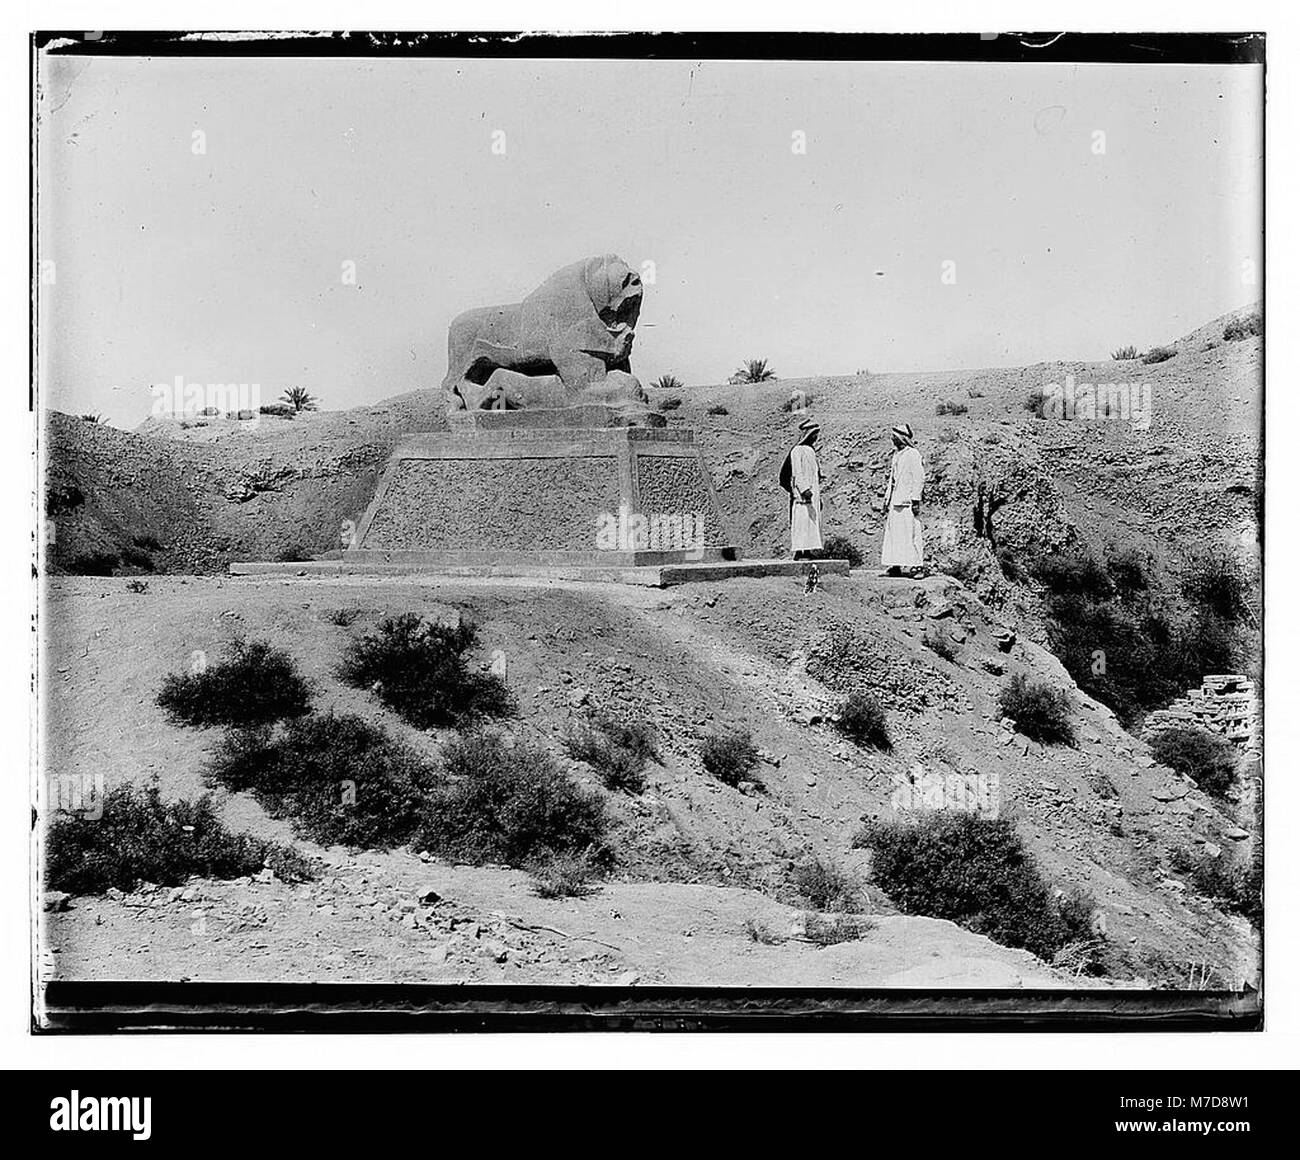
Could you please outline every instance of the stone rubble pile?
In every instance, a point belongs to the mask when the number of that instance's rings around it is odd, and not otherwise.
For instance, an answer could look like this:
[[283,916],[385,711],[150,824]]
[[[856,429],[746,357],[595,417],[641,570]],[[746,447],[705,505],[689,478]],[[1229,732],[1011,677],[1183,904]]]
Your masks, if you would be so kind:
[[1259,741],[1256,725],[1258,717],[1258,702],[1254,683],[1241,674],[1205,675],[1199,689],[1189,690],[1187,696],[1172,703],[1165,709],[1155,711],[1147,717],[1142,733],[1144,740],[1165,729],[1199,727],[1225,737],[1246,753],[1258,751]]

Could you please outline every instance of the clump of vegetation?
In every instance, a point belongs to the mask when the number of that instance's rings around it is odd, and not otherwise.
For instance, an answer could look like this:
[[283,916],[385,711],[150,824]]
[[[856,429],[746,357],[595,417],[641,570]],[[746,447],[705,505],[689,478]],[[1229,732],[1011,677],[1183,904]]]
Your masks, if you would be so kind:
[[1195,891],[1228,912],[1242,915],[1257,929],[1263,929],[1263,878],[1261,861],[1253,861],[1248,865],[1235,864],[1221,856],[1213,857],[1206,853],[1193,853],[1176,847],[1170,852],[1169,861],[1171,870],[1186,877]]
[[817,911],[856,914],[863,910],[862,884],[856,875],[820,858],[812,858],[796,865],[789,874],[788,883],[803,902]]
[[937,626],[930,626],[923,637],[924,646],[946,660],[952,662],[956,659],[958,652],[958,647],[947,633]]
[[983,559],[977,551],[967,550],[957,552],[949,556],[943,562],[941,570],[968,586],[979,582],[983,569]]
[[[1081,689],[1114,710],[1126,727],[1133,728],[1147,712],[1170,702],[1207,673],[1239,671],[1245,650],[1238,624],[1251,616],[1252,583],[1245,568],[1224,551],[1199,554],[1183,574],[1182,587],[1191,609],[1179,608],[1153,581],[1150,557],[1136,547],[1113,549],[1104,565],[1083,550],[1031,560],[1028,567],[1043,586],[1049,645]],[[1025,565],[1004,548],[997,555],[1005,577],[1023,583]],[[1122,665],[1106,662],[1122,656]]]
[[339,671],[343,680],[354,687],[369,689],[387,706],[416,728],[463,726],[483,718],[507,716],[514,712],[514,701],[503,679],[498,674],[472,669],[465,656],[477,639],[477,626],[463,616],[454,627],[427,621],[414,612],[384,619],[375,630],[352,640]]
[[388,849],[408,842],[421,823],[425,803],[439,783],[435,768],[416,752],[354,714],[328,714],[299,717],[277,730],[268,727],[229,731],[206,772],[207,780],[232,792],[250,791],[273,817],[288,817],[299,835],[327,845]]
[[[1203,612],[1178,620],[1152,599],[1126,604],[1118,600],[1098,601],[1076,594],[1056,594],[1047,598],[1048,632],[1051,648],[1083,691],[1111,707],[1127,727],[1134,727],[1148,711],[1169,703],[1208,672],[1231,672],[1239,667],[1240,650],[1229,622]],[[1123,664],[1105,663],[1112,657],[1123,657]]]
[[746,360],[734,373],[732,377],[733,382],[746,383],[757,383],[772,380],[776,378],[774,371],[769,368],[766,359],[751,358]]
[[713,404],[707,410],[707,414],[715,416],[726,416],[730,414],[728,408],[720,404]]
[[1106,562],[1106,571],[1117,593],[1123,598],[1129,598],[1149,590],[1151,586],[1149,570],[1149,558],[1137,548],[1132,546],[1110,550]]
[[835,720],[835,726],[842,734],[859,747],[888,751],[893,747],[889,735],[885,710],[878,699],[869,693],[853,692],[848,696]]
[[103,552],[90,552],[76,554],[66,563],[67,570],[75,575],[111,577],[120,563],[118,554]]
[[1046,391],[1040,387],[1035,387],[1028,393],[1023,401],[1023,408],[1041,418],[1045,417],[1045,409]]
[[[1026,949],[1048,961],[1071,944],[1095,945],[1099,942],[1092,929],[1093,901],[1084,895],[1060,896],[1051,890],[1009,820],[983,818],[961,811],[936,811],[905,822],[872,822],[854,840],[854,846],[872,849],[872,879],[904,913],[947,919],[1008,946]],[[1096,969],[1095,959],[1085,967]]]
[[293,419],[297,413],[294,407],[286,403],[275,403],[260,406],[259,410],[260,414],[282,418]]
[[330,624],[340,627],[349,627],[360,617],[360,608],[340,608],[329,611],[326,615],[326,619]]
[[120,562],[122,566],[134,567],[147,572],[152,572],[156,569],[154,563],[148,552],[134,545],[129,545],[122,549],[120,555]]
[[672,374],[667,373],[660,376],[652,385],[656,388],[664,390],[680,390],[684,385],[678,377]]
[[229,831],[218,817],[210,794],[194,800],[163,801],[157,784],[142,789],[132,785],[119,786],[104,794],[102,816],[95,821],[61,814],[53,819],[45,835],[45,883],[47,888],[79,895],[101,893],[111,888],[129,891],[142,881],[164,886],[180,885],[193,876],[226,879],[255,874],[267,866],[286,881],[302,881],[312,877],[312,866],[296,849]]
[[1225,327],[1223,333],[1224,340],[1231,341],[1240,341],[1250,337],[1261,335],[1263,330],[1262,316],[1256,311],[1241,317],[1231,320]]
[[936,416],[953,415],[962,415],[968,413],[969,409],[967,405],[958,401],[952,400],[945,400],[937,404],[935,410]]
[[85,413],[80,415],[80,419],[86,422],[98,424],[103,423],[103,417],[101,414],[93,413]]
[[752,779],[751,775],[759,760],[758,752],[753,742],[752,735],[746,731],[710,735],[704,740],[700,748],[701,759],[707,772],[725,784],[734,788],[742,782]]
[[318,400],[302,387],[297,386],[285,390],[282,396],[283,401],[295,412],[300,412],[305,410],[312,411],[318,408]]
[[175,722],[201,727],[215,725],[254,726],[300,716],[307,712],[310,696],[310,685],[300,674],[293,658],[263,641],[249,643],[238,641],[229,646],[227,657],[216,664],[199,666],[189,674],[168,674],[156,700]]
[[1153,755],[1158,762],[1192,779],[1203,792],[1222,798],[1234,783],[1238,764],[1236,751],[1231,742],[1211,732],[1196,727],[1163,729],[1152,736],[1149,743]]
[[764,945],[780,945],[787,941],[786,937],[778,933],[765,924],[758,923],[753,917],[748,917],[744,924],[744,930],[750,941],[760,943]]
[[1214,616],[1227,620],[1239,620],[1249,611],[1251,586],[1245,570],[1231,553],[1225,550],[1212,550],[1195,555],[1182,574],[1181,585],[1183,595]]
[[498,734],[484,731],[454,737],[443,749],[444,782],[432,795],[413,846],[441,857],[479,864],[494,862],[522,868],[558,855],[585,856],[593,867],[605,867],[612,858],[604,840],[609,823],[601,796],[583,789],[561,771],[547,751],[520,743],[510,745]]
[[798,391],[791,394],[781,405],[779,410],[784,413],[801,412],[811,407],[814,399],[811,392]]
[[834,914],[809,913],[804,917],[805,937],[817,946],[824,947],[860,939],[876,928],[876,922],[860,915],[838,913]]
[[162,549],[162,545],[156,537],[150,533],[134,535],[131,542],[134,547],[148,551],[157,551]]
[[1026,737],[1047,744],[1072,744],[1074,737],[1070,699],[1065,692],[1041,681],[1032,681],[1022,672],[1009,678],[999,692],[998,703],[1001,713],[1015,721],[1017,730]]
[[1176,356],[1177,352],[1175,348],[1160,346],[1150,348],[1142,357],[1142,362],[1147,365],[1158,363],[1169,360]]
[[70,484],[58,486],[52,486],[47,489],[45,500],[45,507],[47,516],[55,516],[76,509],[85,504],[85,495],[78,486]]
[[277,562],[288,563],[307,562],[313,559],[311,551],[298,542],[287,546],[277,553],[275,558]]
[[665,412],[675,410],[680,408],[683,402],[681,398],[676,396],[672,396],[664,399],[659,404],[659,410]]
[[146,594],[149,590],[149,585],[147,581],[134,579],[128,582],[126,586],[127,590],[135,594]]
[[845,535],[838,533],[827,536],[823,541],[822,548],[815,554],[815,558],[828,559],[843,559],[847,561],[851,568],[860,567],[865,561],[863,554],[856,544]]
[[1106,599],[1114,592],[1114,585],[1106,568],[1091,555],[1082,551],[1067,555],[1057,554],[1043,555],[1034,560],[1031,566],[1032,574],[1052,593],[1077,593],[1096,599]]
[[568,853],[549,856],[534,863],[529,869],[533,879],[533,890],[537,896],[549,899],[587,897],[598,889],[592,882],[596,875],[586,855]]
[[967,397],[973,399],[981,398],[985,397],[986,392],[981,388],[973,384],[966,388]]
[[570,756],[591,766],[598,774],[608,790],[639,794],[645,789],[645,767],[648,761],[658,758],[654,731],[648,723],[639,719],[623,721],[600,715],[582,726],[564,744]]
[[1112,360],[1121,361],[1125,361],[1137,359],[1139,353],[1136,346],[1130,344],[1121,347],[1111,353]]

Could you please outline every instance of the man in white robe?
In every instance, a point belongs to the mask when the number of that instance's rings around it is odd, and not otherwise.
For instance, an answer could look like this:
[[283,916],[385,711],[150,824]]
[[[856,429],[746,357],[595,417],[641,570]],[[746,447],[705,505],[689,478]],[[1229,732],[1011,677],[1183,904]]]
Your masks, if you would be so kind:
[[881,561],[887,575],[899,576],[905,568],[912,575],[923,569],[924,546],[920,512],[925,472],[910,424],[903,424],[892,429],[891,436],[896,450],[892,460],[885,498],[886,521],[883,540]]
[[800,440],[787,456],[780,469],[779,484],[790,496],[790,517],[792,550],[795,560],[806,558],[822,548],[821,521],[820,478],[814,446],[820,429],[812,419],[805,419],[800,425]]

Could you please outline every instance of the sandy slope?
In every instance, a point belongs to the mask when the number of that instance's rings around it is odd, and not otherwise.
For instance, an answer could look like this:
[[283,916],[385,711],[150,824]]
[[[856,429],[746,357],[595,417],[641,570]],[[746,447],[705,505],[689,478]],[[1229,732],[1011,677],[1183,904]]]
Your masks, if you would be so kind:
[[[53,916],[57,969],[75,976],[129,966],[151,977],[331,977],[351,962],[352,945],[370,948],[359,978],[376,972],[420,972],[442,937],[457,934],[437,977],[501,973],[439,917],[356,926],[367,915],[412,899],[425,880],[482,925],[493,911],[570,934],[593,934],[617,949],[585,947],[575,954],[571,939],[487,921],[488,942],[524,936],[554,945],[539,963],[516,958],[520,980],[602,977],[633,971],[649,980],[758,982],[782,977],[871,985],[938,974],[954,986],[1047,977],[1022,956],[945,924],[893,917],[887,899],[871,893],[878,929],[861,942],[823,951],[797,942],[770,947],[750,941],[744,922],[775,908],[779,927],[791,863],[810,852],[862,869],[867,856],[849,843],[863,816],[891,816],[909,770],[997,775],[1002,811],[1015,819],[1054,882],[1088,890],[1099,900],[1111,940],[1130,964],[1129,976],[1172,981],[1204,961],[1222,983],[1240,984],[1251,973],[1254,952],[1245,923],[1224,917],[1186,891],[1164,868],[1172,846],[1232,845],[1233,823],[1189,784],[1154,764],[1107,710],[1074,692],[1081,739],[1076,749],[1044,749],[1000,728],[994,701],[1000,677],[985,670],[987,660],[1073,687],[1051,654],[1020,641],[1008,656],[992,634],[1001,626],[962,586],[940,576],[918,583],[860,577],[827,580],[820,595],[803,596],[797,579],[694,585],[666,592],[594,584],[537,585],[519,581],[153,578],[145,595],[129,593],[123,580],[53,578],[45,611],[50,643],[43,665],[47,694],[44,750],[62,774],[104,772],[110,782],[157,777],[169,795],[193,795],[218,735],[169,725],[152,701],[164,674],[186,666],[194,649],[216,653],[238,634],[287,648],[317,685],[316,706],[359,712],[435,753],[438,737],[410,730],[366,695],[341,685],[332,674],[348,632],[361,632],[385,613],[452,615],[463,609],[481,621],[484,658],[500,648],[507,658],[508,680],[520,699],[518,735],[555,743],[572,720],[594,708],[633,704],[649,715],[665,740],[648,790],[610,800],[618,824],[619,878],[586,902],[543,902],[512,872],[421,865],[409,852],[351,858],[332,851],[337,882],[290,889],[280,884],[201,885],[213,899],[208,930],[235,922],[241,905],[265,910],[265,919],[216,940],[190,938],[193,908],[79,900],[75,911]],[[875,687],[893,690],[891,754],[863,753],[844,743],[822,718],[839,696],[815,675],[827,631],[853,625],[866,649],[861,667]],[[699,737],[726,725],[746,725],[771,759],[761,768],[764,791],[742,795],[705,775],[696,752]],[[231,824],[287,838],[285,825],[267,819],[253,801],[239,794],[225,805]],[[962,639],[955,662],[944,661],[920,643],[934,624]],[[325,619],[331,608],[363,611],[350,630]],[[694,943],[681,931],[694,926],[714,941]]]

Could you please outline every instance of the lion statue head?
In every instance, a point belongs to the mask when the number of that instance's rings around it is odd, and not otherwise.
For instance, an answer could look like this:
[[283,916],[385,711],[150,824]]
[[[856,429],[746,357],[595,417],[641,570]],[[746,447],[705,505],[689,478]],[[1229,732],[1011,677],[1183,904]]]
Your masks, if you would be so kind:
[[623,260],[611,253],[587,260],[582,275],[584,285],[597,313],[605,324],[612,329],[616,328],[635,329],[642,303],[643,291],[641,279]]

